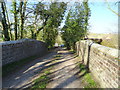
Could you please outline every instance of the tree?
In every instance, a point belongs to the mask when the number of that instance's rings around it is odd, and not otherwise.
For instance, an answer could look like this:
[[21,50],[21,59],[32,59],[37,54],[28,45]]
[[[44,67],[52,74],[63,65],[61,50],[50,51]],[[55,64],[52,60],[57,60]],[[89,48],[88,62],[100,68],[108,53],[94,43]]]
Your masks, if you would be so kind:
[[5,41],[9,41],[10,39],[8,29],[9,27],[7,23],[6,16],[7,18],[6,13],[6,4],[3,0],[3,2],[1,2],[2,16],[2,21],[3,31],[4,39]]
[[[33,9],[34,16],[34,20],[32,24],[31,25],[32,28],[35,28],[33,29],[29,29],[31,30],[32,37],[33,39],[37,39],[38,36],[41,31],[43,33],[42,37],[45,42],[46,42],[48,47],[50,48],[53,47],[53,46],[55,42],[55,38],[57,37],[58,31],[57,33],[57,28],[59,27],[64,15],[65,9],[66,11],[66,6],[68,6],[64,3],[62,2],[58,3],[60,2],[56,2],[48,3],[49,4],[39,2],[39,3],[34,6],[34,11]],[[38,24],[39,20],[41,24],[39,26]]]
[[25,20],[25,14],[27,1],[26,0],[24,1],[21,0],[20,3],[19,11],[20,13],[20,23],[21,21],[20,26],[20,30],[21,34],[20,37],[22,40],[23,36],[24,38],[23,33]]
[[[4,20],[3,19],[3,24],[5,29],[4,30],[4,35],[5,39],[9,40],[13,40],[13,37],[16,40],[24,38],[28,38],[37,39],[37,41],[39,36],[39,39],[45,41],[50,49],[54,44],[57,36],[58,34],[58,27],[60,26],[61,22],[63,19],[64,15],[67,5],[66,3],[60,2],[55,2],[45,3],[39,2],[36,4],[26,4],[30,2],[19,0],[12,0],[11,7],[12,5],[11,11],[10,13],[6,11],[5,6],[6,5],[0,4],[4,6],[3,10],[4,16],[4,17],[2,16]],[[10,19],[10,21],[9,22],[9,17]],[[7,36],[11,35],[10,36],[10,37]],[[12,16],[10,17],[8,16]]]
[[[108,9],[119,17],[120,17],[120,13],[115,11],[116,10],[113,10],[108,2],[108,0],[105,0],[105,1],[107,5],[107,7]],[[119,7],[120,1],[117,1],[116,4],[118,3],[118,9]]]
[[83,39],[85,36],[87,32],[88,23],[88,19],[90,15],[90,11],[88,6],[88,2],[85,2],[81,3],[76,3],[74,4],[75,6],[71,8],[67,16],[64,27],[62,29],[62,37],[65,42],[65,44],[67,48],[67,49],[71,49],[75,50],[75,43],[81,39]]
[[83,2],[84,10],[84,16],[85,14],[84,19],[84,28],[85,36],[86,36],[88,28],[88,22],[90,14],[90,9],[88,5],[88,0],[85,1],[87,2]]
[[[37,39],[37,37],[40,31],[43,30],[43,29],[47,23],[46,23],[49,17],[48,11],[46,10],[45,12],[45,7],[46,9],[45,5],[46,4],[44,4],[40,2],[38,3],[32,6],[34,7],[30,8],[29,9],[27,16],[29,16],[28,20],[29,19],[31,19],[29,22],[30,25],[28,26],[30,26],[34,29],[30,29],[32,36],[31,34],[32,39]],[[29,13],[32,13],[30,16]]]
[[11,10],[14,15],[14,28],[15,36],[15,40],[19,39],[18,38],[18,29],[17,31],[18,27],[18,15],[17,17],[18,12],[17,8],[17,4],[16,0],[13,0],[12,3],[13,10]]
[[58,27],[60,26],[61,22],[63,19],[64,14],[66,9],[66,5],[68,5],[62,2],[58,3],[60,2],[53,2],[50,6],[50,11],[49,9],[50,13],[49,16],[50,16],[47,22],[47,25],[44,27],[43,32],[43,39],[47,44],[48,48],[54,47],[53,46],[55,43],[56,38],[58,34]]

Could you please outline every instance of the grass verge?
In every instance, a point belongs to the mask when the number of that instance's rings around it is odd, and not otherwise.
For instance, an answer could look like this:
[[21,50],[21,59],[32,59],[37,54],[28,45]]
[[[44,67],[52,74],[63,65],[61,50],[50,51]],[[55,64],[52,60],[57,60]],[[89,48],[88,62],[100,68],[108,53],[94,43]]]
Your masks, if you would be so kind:
[[46,88],[47,84],[49,80],[48,74],[50,74],[50,69],[53,67],[51,67],[46,70],[44,70],[44,71],[40,77],[35,80],[34,81],[34,86],[33,84],[31,88],[30,89],[30,90],[34,90],[42,88]]
[[55,54],[53,58],[56,60],[58,60],[63,59],[63,55],[59,54],[56,55]]
[[70,49],[69,52],[74,54],[75,52],[76,54],[76,51],[72,49]]
[[92,78],[91,74],[89,73],[87,73],[84,77],[84,78],[87,83],[87,86],[86,84],[84,88],[98,88],[97,84]]
[[82,81],[82,82],[84,86],[84,88],[98,88],[99,85],[98,84],[92,77],[91,73],[88,73],[85,65],[81,64],[80,63],[79,67],[81,71],[80,74],[87,73],[83,76]]
[[39,58],[37,57],[41,57],[38,55],[36,56],[32,56],[25,59],[24,59],[17,61],[7,64],[2,67],[2,77],[4,77],[8,75],[10,75],[8,74],[18,69],[27,63],[33,60]]

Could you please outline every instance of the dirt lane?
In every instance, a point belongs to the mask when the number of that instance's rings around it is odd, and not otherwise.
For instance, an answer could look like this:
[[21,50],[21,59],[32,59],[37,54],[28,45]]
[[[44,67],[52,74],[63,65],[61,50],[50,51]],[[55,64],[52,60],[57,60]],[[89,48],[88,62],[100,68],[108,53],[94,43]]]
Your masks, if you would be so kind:
[[60,55],[61,55],[62,59],[56,60],[56,62],[63,62],[53,67],[53,69],[51,71],[52,74],[48,77],[52,77],[52,82],[50,82],[47,86],[47,88],[83,88],[83,86],[82,86],[80,78],[79,79],[77,74],[81,71],[80,70],[77,66],[80,62],[78,57],[75,55],[67,51],[63,50],[62,50],[57,53]]
[[29,63],[13,74],[8,76],[8,77],[3,78],[3,88],[24,88],[28,87],[34,83],[32,81],[39,77],[39,76],[41,73],[45,68],[50,68],[48,67],[53,66],[52,70],[50,72],[52,73],[48,76],[51,78],[51,82],[48,83],[47,88],[82,88],[83,86],[81,84],[81,80],[77,78],[77,73],[79,73],[79,68],[76,68],[76,67],[80,62],[77,56],[71,53],[66,50],[60,49],[58,49],[45,56],[37,59]]
[[33,83],[31,82],[38,77],[39,77],[39,73],[40,74],[42,70],[44,65],[48,62],[52,62],[51,61],[53,57],[53,56],[57,54],[57,51],[56,50],[54,51],[49,54],[44,56],[32,61],[24,66],[22,67],[21,68],[21,69],[15,72],[8,76],[3,78],[2,83],[2,87],[5,88],[24,88],[29,86]]

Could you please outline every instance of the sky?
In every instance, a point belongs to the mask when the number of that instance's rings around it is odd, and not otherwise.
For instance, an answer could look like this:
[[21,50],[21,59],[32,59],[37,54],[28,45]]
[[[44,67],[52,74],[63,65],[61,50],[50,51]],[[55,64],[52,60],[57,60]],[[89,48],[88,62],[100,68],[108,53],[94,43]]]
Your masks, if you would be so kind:
[[[107,1],[105,0],[87,0],[89,1],[89,5],[91,12],[91,16],[89,20],[89,32],[96,33],[113,33],[118,32],[118,16],[112,12],[112,11],[108,9],[108,5],[109,4],[112,9],[117,12],[118,12],[118,4],[114,5],[116,4],[114,3],[120,0],[107,0],[108,2],[108,4],[104,1]],[[84,0],[58,0],[61,2],[61,1],[68,2],[68,1],[70,2],[69,6],[70,5],[72,6],[75,1],[79,2]],[[44,2],[48,1],[52,1],[50,0],[29,0],[30,2],[41,1],[46,1]],[[63,27],[64,25],[64,19],[63,22],[60,27]],[[10,2],[13,0],[6,0],[4,1]]]
[[[109,11],[107,3],[103,2],[93,2],[89,3],[89,4],[91,12],[91,16],[89,22],[90,27],[89,31],[95,33],[113,33],[118,32],[118,16],[110,10]],[[115,2],[109,2],[111,8],[118,13],[118,5],[115,5]]]
[[[115,5],[115,3],[119,0],[107,0],[109,2],[107,3],[106,4],[105,0],[89,0],[89,7],[91,11],[91,16],[89,20],[89,32],[96,33],[117,33],[118,31],[118,16],[110,10],[108,8],[108,4],[110,5],[111,9],[112,9],[116,12],[118,13],[118,4]],[[72,0],[71,3],[72,6],[73,4],[73,2],[77,1],[81,1],[79,0]],[[64,24],[65,23],[62,23],[62,27]]]

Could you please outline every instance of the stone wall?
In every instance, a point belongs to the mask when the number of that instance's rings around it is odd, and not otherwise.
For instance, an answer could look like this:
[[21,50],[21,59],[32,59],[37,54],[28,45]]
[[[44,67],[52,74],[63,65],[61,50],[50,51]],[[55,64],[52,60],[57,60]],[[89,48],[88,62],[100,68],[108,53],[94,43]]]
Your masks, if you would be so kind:
[[12,41],[0,42],[0,46],[2,47],[2,65],[3,65],[13,62],[23,59],[27,58],[28,57],[37,55],[41,55],[41,56],[47,52],[46,44],[43,42],[31,39],[20,39],[22,40]]
[[84,40],[82,41],[78,41],[76,44],[77,53],[80,57],[81,60],[85,62],[84,63],[86,66],[87,64],[88,63],[90,71],[94,77],[100,84],[101,88],[118,88],[118,87],[120,84],[119,79],[118,79],[120,75],[120,73],[117,72],[120,70],[120,65],[119,67],[118,63],[120,59],[118,59],[119,50],[103,46],[92,42],[93,41],[88,40]]

